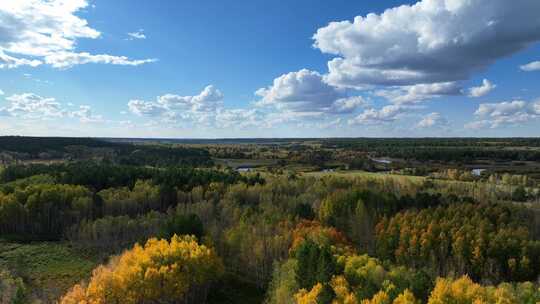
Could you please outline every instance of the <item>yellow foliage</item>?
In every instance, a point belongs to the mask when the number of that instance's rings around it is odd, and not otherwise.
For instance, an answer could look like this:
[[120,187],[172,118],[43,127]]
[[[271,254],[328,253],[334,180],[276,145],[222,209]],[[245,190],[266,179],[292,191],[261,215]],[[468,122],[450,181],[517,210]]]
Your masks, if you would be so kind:
[[137,244],[134,248],[126,252],[106,266],[100,266],[93,271],[93,275],[87,286],[77,285],[61,300],[61,304],[82,303],[96,304],[115,303],[138,303],[158,301],[170,301],[179,302],[191,291],[208,283],[223,273],[223,267],[221,261],[212,250],[203,245],[199,245],[195,237],[189,236],[175,236],[170,241],[153,239],[148,240],[144,247]]
[[407,289],[402,293],[398,296],[398,297],[394,299],[393,304],[418,304],[420,303],[414,296],[412,292]]
[[490,303],[486,289],[480,285],[475,283],[467,276],[464,276],[459,279],[454,281],[450,279],[444,279],[440,278],[438,279],[434,288],[428,301],[429,304],[464,303],[473,303],[477,304],[484,303]]
[[362,300],[361,304],[390,304],[391,302],[390,298],[387,293],[383,291],[379,291],[379,292],[375,294],[371,300]]
[[[64,304],[88,304],[92,303],[86,300],[86,292],[84,288],[84,287],[79,284],[77,284],[62,298],[61,303]],[[93,302],[96,303],[98,302]]]
[[305,290],[307,289],[302,289],[295,295],[295,299],[297,304],[317,304],[317,298],[322,290],[324,286],[320,283],[316,283],[310,291]]
[[340,275],[341,276],[334,276],[331,281],[331,285],[336,295],[335,299],[332,302],[332,304],[357,304],[357,300],[355,294],[350,290],[350,286],[344,276]]
[[458,304],[486,304],[490,303],[502,304],[525,303],[540,303],[540,291],[530,282],[521,283],[514,285],[507,283],[503,283],[497,286],[483,286],[473,282],[469,277],[464,276],[454,281],[450,279],[438,279],[429,299],[427,304],[445,304],[449,303]]

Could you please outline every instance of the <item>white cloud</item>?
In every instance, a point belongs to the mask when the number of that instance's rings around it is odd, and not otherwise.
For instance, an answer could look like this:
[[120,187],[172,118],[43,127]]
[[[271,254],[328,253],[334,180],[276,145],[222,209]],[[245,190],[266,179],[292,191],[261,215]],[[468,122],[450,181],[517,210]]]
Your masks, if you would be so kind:
[[268,128],[271,128],[276,126],[280,126],[293,123],[300,124],[298,123],[319,122],[325,120],[328,116],[321,112],[301,112],[285,111],[280,112],[274,112],[266,113],[262,118],[264,120],[262,125]]
[[537,100],[537,101],[531,104],[531,110],[533,114],[538,115],[540,116],[540,99]]
[[79,52],[75,50],[78,39],[97,39],[102,34],[97,30],[89,26],[87,21],[75,14],[88,6],[87,0],[18,0],[16,1],[0,1],[0,68],[15,68],[21,66],[28,66],[35,67],[42,64],[48,64],[56,68],[67,68],[76,64],[95,63],[100,63],[126,65],[137,65],[155,61],[155,59],[132,60],[124,56],[116,56],[105,54],[96,55],[85,52]]
[[240,128],[257,127],[261,127],[265,123],[262,114],[255,109],[229,109],[225,110],[219,110],[216,114],[215,118],[217,127],[222,128]]
[[100,115],[94,115],[90,106],[86,105],[81,105],[80,107],[79,105],[79,110],[71,112],[69,117],[74,117],[79,119],[80,122],[85,123],[103,122],[103,117]]
[[371,108],[366,110],[348,121],[349,125],[364,124],[378,124],[391,122],[396,120],[400,118],[404,114],[416,108],[408,106],[400,105],[388,105],[378,110]]
[[418,123],[417,126],[419,128],[425,128],[440,127],[448,125],[448,121],[443,117],[442,117],[440,113],[434,112],[424,116]]
[[507,116],[515,114],[525,109],[527,104],[525,101],[516,100],[516,101],[496,103],[488,103],[480,104],[479,107],[475,113],[475,115],[482,116],[489,116],[493,117],[502,116]]
[[145,39],[147,38],[145,34],[143,29],[139,29],[138,31],[132,32],[127,33],[128,37],[128,40],[141,39]]
[[[208,85],[199,94],[192,96],[185,96],[174,94],[167,94],[156,97],[155,101],[132,100],[128,102],[128,107],[130,112],[138,116],[146,117],[153,120],[147,123],[154,125],[157,118],[162,127],[177,127],[196,128],[207,127],[221,129],[243,129],[257,127],[266,128],[271,126],[274,117],[255,108],[247,109],[240,108],[234,109],[226,109],[223,105],[224,94],[212,85]],[[288,115],[283,115],[279,118],[284,119]]]
[[483,79],[482,85],[475,87],[471,87],[469,90],[469,97],[475,97],[473,98],[481,97],[486,95],[494,89],[496,88],[496,85],[492,84],[489,80],[485,79]]
[[292,72],[280,76],[274,80],[272,85],[266,88],[262,88],[256,91],[256,95],[260,96],[261,100],[256,103],[259,106],[272,106],[282,111],[295,112],[314,112],[334,114],[341,113],[350,113],[366,103],[361,96],[348,97],[345,91],[337,88],[326,83],[322,76],[317,72],[304,69],[296,72]]
[[328,111],[329,113],[338,114],[346,114],[354,112],[358,108],[367,106],[370,103],[361,96],[354,96],[352,97],[338,99],[332,103]]
[[320,129],[337,128],[336,127],[340,126],[343,120],[342,118],[336,118],[336,119],[331,121],[319,123],[315,126],[318,127]]
[[191,97],[192,110],[196,112],[206,112],[213,111],[222,103],[224,96],[221,91],[220,91],[213,86],[209,85],[198,95]]
[[540,0],[422,0],[413,5],[404,5],[387,10],[381,14],[369,14],[364,17],[355,17],[353,21],[333,22],[317,31],[314,37],[314,46],[323,52],[339,56],[328,62],[329,74],[325,77],[329,83],[340,86],[360,88],[366,85],[412,85],[424,83],[435,83],[455,81],[467,79],[472,73],[485,68],[498,59],[523,49],[540,39],[540,19],[537,14],[540,9]]
[[[52,120],[67,117],[74,118],[78,118],[80,122],[87,123],[104,121],[103,120],[102,116],[93,114],[91,107],[86,105],[79,106],[79,109],[75,111],[70,111],[54,98],[50,97],[43,97],[33,93],[25,93],[21,94],[16,94],[6,97],[5,99],[9,104],[5,107],[0,108],[0,116],[6,116],[24,119],[29,119]],[[68,102],[68,107],[73,105]]]
[[474,121],[469,123],[467,123],[464,125],[465,129],[473,129],[475,130],[487,128],[491,125],[491,122],[487,120],[482,120],[478,121]]
[[43,63],[40,61],[35,59],[31,60],[23,58],[16,58],[8,55],[4,53],[0,45],[0,69],[9,68],[7,69],[16,68],[20,66],[28,66],[35,67],[40,65]]
[[31,93],[24,93],[22,94],[15,94],[5,98],[9,102],[8,106],[1,109],[5,115],[9,116],[33,119],[42,119],[62,117],[67,113],[63,110],[60,104],[53,98],[47,98]]
[[162,105],[157,103],[140,100],[130,100],[128,103],[128,108],[130,112],[139,116],[146,116],[153,117],[161,115],[166,112],[166,108]]
[[167,94],[157,97],[155,101],[131,100],[128,103],[128,108],[130,112],[139,116],[147,116],[151,117],[162,116],[166,116],[171,119],[179,117],[186,118],[190,118],[198,120],[205,119],[206,113],[215,112],[222,104],[224,96],[220,90],[216,89],[213,85],[209,85],[202,90],[198,95],[192,96],[182,96],[174,94]]
[[520,66],[520,69],[524,71],[539,71],[540,69],[540,61],[534,61],[527,64]]
[[510,102],[492,103],[486,103],[480,104],[475,114],[479,120],[465,125],[466,128],[478,129],[487,127],[494,128],[506,125],[515,125],[528,122],[539,117],[540,115],[540,106],[536,103],[530,103],[520,100],[515,100]]
[[167,109],[175,110],[173,109],[189,109],[195,112],[204,112],[216,110],[217,106],[221,104],[224,96],[221,92],[212,85],[208,85],[210,86],[205,87],[202,92],[197,95],[193,96],[182,96],[174,94],[167,94],[157,97],[157,103],[158,103]]
[[445,83],[422,84],[398,87],[393,89],[375,90],[375,95],[386,99],[395,104],[407,104],[418,103],[430,99],[445,96],[453,96],[462,94],[462,88],[455,82],[443,82]]
[[341,126],[343,121],[344,120],[340,117],[337,118],[329,121],[309,122],[301,122],[297,124],[297,127],[307,129],[311,129],[315,128],[323,130],[332,129],[334,129]]
[[157,59],[131,60],[127,57],[123,56],[114,56],[103,54],[93,55],[89,53],[85,52],[78,53],[70,52],[58,52],[45,57],[45,62],[55,68],[69,68],[75,65],[85,64],[90,63],[99,63],[117,65],[121,65],[136,66],[157,61]]
[[0,95],[4,95],[5,94],[4,91],[0,89]]

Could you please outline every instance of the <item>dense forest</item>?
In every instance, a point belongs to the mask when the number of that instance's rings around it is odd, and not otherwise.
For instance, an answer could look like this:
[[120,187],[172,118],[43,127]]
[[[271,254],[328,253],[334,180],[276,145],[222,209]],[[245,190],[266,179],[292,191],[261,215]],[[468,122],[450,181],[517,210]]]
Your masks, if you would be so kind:
[[98,159],[127,165],[150,166],[182,165],[199,166],[208,166],[213,165],[207,150],[187,147],[173,147],[169,145],[135,145],[127,143],[114,142],[110,140],[86,138],[66,138],[58,137],[38,138],[34,137],[0,136],[0,163],[6,164],[37,160],[44,161],[83,160],[91,160]]
[[[409,140],[388,145],[384,140],[323,140],[322,146],[288,141],[205,143],[99,141],[90,139],[51,139],[36,143],[34,138],[7,138],[31,143],[23,149],[6,144],[5,153],[24,153],[24,157],[5,164],[0,171],[0,303],[245,303],[363,303],[537,303],[540,299],[540,217],[538,184],[526,175],[515,175],[472,177],[462,168],[449,169],[431,168],[440,175],[408,175],[406,171],[378,173],[368,154],[341,149],[334,145],[358,143],[370,153],[384,146],[406,153],[412,145],[442,149],[460,147],[475,150],[479,140]],[[336,159],[363,164],[367,169],[320,170]],[[539,142],[527,139],[503,140],[493,140],[493,145],[511,145],[534,148]],[[265,155],[274,161],[255,166],[228,165],[232,161],[261,159]],[[58,156],[53,162],[35,162],[43,151]],[[104,147],[113,151],[110,158],[91,149]],[[73,154],[73,146],[86,153]],[[314,171],[312,164],[323,165]],[[228,163],[223,161],[226,151]]]

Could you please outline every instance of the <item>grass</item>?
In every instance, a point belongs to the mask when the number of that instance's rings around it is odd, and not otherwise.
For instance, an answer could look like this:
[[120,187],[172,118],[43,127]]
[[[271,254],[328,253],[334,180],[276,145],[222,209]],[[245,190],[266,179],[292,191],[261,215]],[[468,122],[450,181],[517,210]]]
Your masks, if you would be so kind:
[[76,250],[64,243],[42,242],[24,244],[7,242],[0,239],[0,268],[7,268],[15,275],[23,279],[30,292],[29,297],[33,300],[40,300],[44,303],[53,303],[72,286],[80,281],[89,277],[93,268],[95,268],[98,263],[97,259],[82,252]]
[[[26,288],[29,292],[28,303],[54,303],[74,285],[82,280],[89,278],[93,269],[101,262],[94,255],[76,250],[65,243],[55,242],[16,243],[0,240],[0,269],[7,268],[14,276],[23,278]],[[265,292],[253,284],[242,279],[232,274],[227,274],[222,278],[211,289],[207,303],[213,304],[239,304],[262,303]]]
[[219,159],[217,158],[213,160],[217,163],[215,164],[220,164],[225,166],[229,166],[236,169],[236,168],[241,167],[254,167],[269,166],[277,164],[277,160],[269,159]]
[[413,182],[418,182],[418,183],[422,182],[426,180],[426,178],[421,176],[415,176],[394,174],[384,173],[377,173],[369,172],[358,170],[347,170],[343,171],[338,170],[331,172],[321,172],[323,171],[315,172],[306,172],[301,174],[308,176],[314,177],[335,176],[352,178],[359,177],[383,178],[406,179]]

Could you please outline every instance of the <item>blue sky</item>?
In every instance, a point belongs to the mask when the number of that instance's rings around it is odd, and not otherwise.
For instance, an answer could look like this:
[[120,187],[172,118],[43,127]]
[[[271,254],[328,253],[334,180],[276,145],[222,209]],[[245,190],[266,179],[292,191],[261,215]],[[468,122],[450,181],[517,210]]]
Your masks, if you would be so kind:
[[540,22],[537,17],[540,6],[538,0],[471,0],[375,1],[187,1],[25,0],[0,4],[0,135],[101,136],[128,137],[263,137],[408,136],[538,136],[540,128]]

